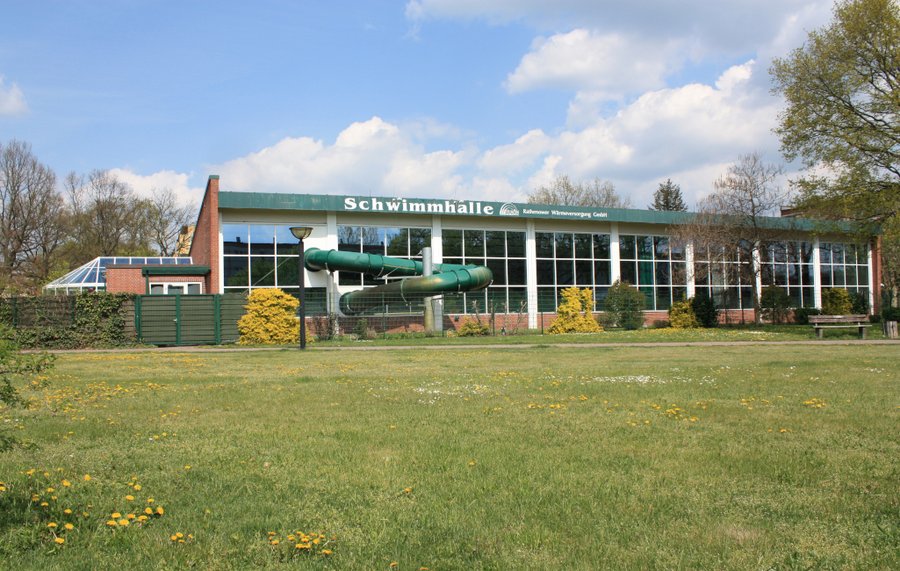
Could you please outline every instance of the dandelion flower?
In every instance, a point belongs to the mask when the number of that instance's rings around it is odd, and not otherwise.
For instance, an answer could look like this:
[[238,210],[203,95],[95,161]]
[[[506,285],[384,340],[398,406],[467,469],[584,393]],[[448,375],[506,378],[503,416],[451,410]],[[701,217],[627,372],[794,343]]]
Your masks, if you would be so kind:
[[111,514],[111,517],[114,519],[118,519],[122,517],[120,512],[115,512]]
[[58,537],[54,539],[54,542],[59,545],[61,545],[65,543],[65,539],[61,537]]
[[322,552],[323,555],[330,555],[333,553],[332,550],[328,549],[323,549]]
[[66,523],[64,526],[65,529],[69,531],[73,530],[74,529],[74,525],[70,523]]
[[161,516],[164,514],[164,510],[163,507],[157,507],[156,512],[157,515]]
[[116,521],[111,519],[106,522],[106,525],[111,527],[115,527],[117,524],[117,522]]
[[63,479],[61,483],[63,487],[69,487],[71,486],[71,482],[66,479]]
[[63,509],[63,513],[67,515],[71,515],[72,514],[72,510],[68,508],[67,507],[64,511]]
[[130,495],[126,495],[125,498],[126,501],[132,501],[134,500],[134,496]]
[[152,515],[154,512],[152,508],[148,507],[146,509],[145,507],[144,513],[148,515]]
[[126,527],[130,525],[130,521],[127,519],[123,518],[118,521],[118,525],[124,527]]
[[57,527],[57,523],[53,522],[49,522],[47,525],[47,527],[52,529]]
[[83,476],[83,480],[87,482],[88,481],[90,481],[92,477],[88,474],[86,474]]

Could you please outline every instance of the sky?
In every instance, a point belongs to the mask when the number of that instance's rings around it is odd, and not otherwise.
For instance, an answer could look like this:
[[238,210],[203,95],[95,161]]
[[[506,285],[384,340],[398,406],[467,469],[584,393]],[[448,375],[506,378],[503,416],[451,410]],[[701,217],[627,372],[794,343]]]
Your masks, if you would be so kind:
[[[713,189],[713,182],[743,154],[758,152],[769,163],[783,163],[774,129],[785,103],[771,92],[770,62],[802,46],[809,32],[830,22],[831,0],[554,0],[256,0],[252,2],[225,0],[4,0],[0,28],[0,145],[15,139],[31,144],[33,153],[59,176],[108,168],[143,195],[155,188],[172,188],[185,203],[198,203],[209,174],[220,174],[221,190],[523,201],[529,192],[564,174],[576,181],[607,180],[638,209],[648,206],[658,185],[667,179],[679,184],[690,207]],[[786,164],[788,176],[800,167]]]

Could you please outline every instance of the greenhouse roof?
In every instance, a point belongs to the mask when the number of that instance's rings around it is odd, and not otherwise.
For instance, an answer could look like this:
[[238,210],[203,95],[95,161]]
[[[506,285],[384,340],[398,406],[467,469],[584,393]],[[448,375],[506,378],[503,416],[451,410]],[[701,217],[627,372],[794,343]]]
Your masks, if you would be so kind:
[[106,270],[108,266],[117,265],[131,265],[135,266],[154,265],[190,265],[193,260],[189,257],[98,257],[63,276],[49,283],[44,287],[50,289],[83,288],[106,289]]

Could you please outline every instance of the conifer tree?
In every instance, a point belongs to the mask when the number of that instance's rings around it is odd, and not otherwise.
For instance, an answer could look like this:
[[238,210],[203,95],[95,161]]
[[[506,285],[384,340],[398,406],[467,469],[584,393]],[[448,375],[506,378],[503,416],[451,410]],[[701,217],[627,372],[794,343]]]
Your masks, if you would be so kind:
[[654,200],[648,209],[659,211],[686,211],[687,207],[683,200],[681,192],[680,186],[672,182],[671,179],[667,179],[664,183],[660,183],[658,188],[654,194]]

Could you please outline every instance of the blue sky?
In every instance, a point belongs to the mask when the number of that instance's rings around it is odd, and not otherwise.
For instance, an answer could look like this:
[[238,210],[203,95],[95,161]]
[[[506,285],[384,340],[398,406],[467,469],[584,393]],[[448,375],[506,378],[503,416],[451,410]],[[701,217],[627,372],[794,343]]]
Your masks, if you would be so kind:
[[243,190],[522,200],[528,191],[563,173],[577,180],[608,179],[638,207],[645,207],[658,183],[669,177],[680,184],[690,203],[709,192],[713,181],[740,154],[758,150],[770,161],[781,161],[772,131],[783,103],[769,93],[769,61],[802,44],[807,32],[829,21],[832,2],[808,0],[736,0],[720,3],[703,0],[634,0],[627,4],[605,0],[447,0],[292,2],[286,0],[183,2],[159,0],[81,1],[5,0],[0,27],[0,144],[16,138],[31,143],[36,156],[63,177],[67,173],[110,168],[142,193],[159,186],[175,189],[186,201],[197,200],[208,174],[220,174],[223,190]]

